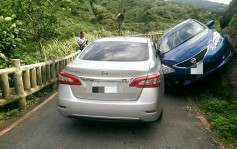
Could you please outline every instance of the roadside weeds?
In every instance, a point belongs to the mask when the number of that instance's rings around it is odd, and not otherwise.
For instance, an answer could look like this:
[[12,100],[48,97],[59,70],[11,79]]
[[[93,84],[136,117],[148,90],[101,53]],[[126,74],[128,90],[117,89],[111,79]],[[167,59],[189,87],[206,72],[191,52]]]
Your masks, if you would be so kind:
[[[218,149],[235,149],[236,147],[236,142],[231,138],[235,138],[234,133],[229,136],[230,137],[223,136],[223,134],[219,134],[218,132],[220,128],[216,128],[215,124],[215,120],[214,122],[210,120],[210,116],[212,113],[207,110],[202,106],[204,105],[200,105],[200,101],[196,101],[192,98],[191,97],[187,97],[187,101],[188,100],[190,105],[195,112],[196,112],[197,116],[200,120],[204,126],[204,127],[207,131],[211,133],[211,136],[214,143],[218,145]],[[206,115],[205,111],[206,112],[208,113]],[[218,106],[215,108],[219,108]],[[198,107],[197,105],[198,103]],[[200,109],[201,107],[201,111]],[[214,107],[213,109],[214,110]]]

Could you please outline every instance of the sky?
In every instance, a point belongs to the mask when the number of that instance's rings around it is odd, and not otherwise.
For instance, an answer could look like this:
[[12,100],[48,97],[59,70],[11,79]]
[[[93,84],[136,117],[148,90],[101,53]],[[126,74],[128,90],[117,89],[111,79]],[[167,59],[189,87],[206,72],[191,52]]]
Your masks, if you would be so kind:
[[229,4],[231,0],[207,0],[209,1],[216,2],[220,3]]

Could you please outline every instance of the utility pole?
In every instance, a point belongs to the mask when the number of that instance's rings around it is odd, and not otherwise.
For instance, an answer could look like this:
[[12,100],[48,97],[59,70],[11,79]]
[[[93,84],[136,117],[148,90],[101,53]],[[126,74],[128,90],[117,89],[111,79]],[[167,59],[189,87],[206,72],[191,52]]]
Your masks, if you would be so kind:
[[123,14],[124,4],[124,0],[121,0],[121,12],[119,13]]
[[121,34],[120,35],[121,30],[121,26],[125,17],[123,12],[124,6],[124,1],[126,0],[121,0],[121,10],[117,17],[118,25],[118,33],[119,37]]

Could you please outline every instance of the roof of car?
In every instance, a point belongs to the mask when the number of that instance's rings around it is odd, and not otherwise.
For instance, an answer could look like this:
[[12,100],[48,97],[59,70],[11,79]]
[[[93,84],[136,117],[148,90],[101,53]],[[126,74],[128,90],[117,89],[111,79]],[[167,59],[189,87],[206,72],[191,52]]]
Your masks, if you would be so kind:
[[95,42],[108,41],[119,41],[134,42],[147,43],[149,38],[141,37],[124,36],[117,36],[115,37],[107,37],[96,39]]

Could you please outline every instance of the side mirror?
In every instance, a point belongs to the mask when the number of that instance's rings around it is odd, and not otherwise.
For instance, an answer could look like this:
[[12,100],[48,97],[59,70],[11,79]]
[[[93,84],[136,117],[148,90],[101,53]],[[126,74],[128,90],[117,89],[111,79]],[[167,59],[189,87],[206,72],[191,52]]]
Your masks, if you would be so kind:
[[215,24],[214,20],[212,20],[206,23],[206,24],[208,28],[210,28]]

